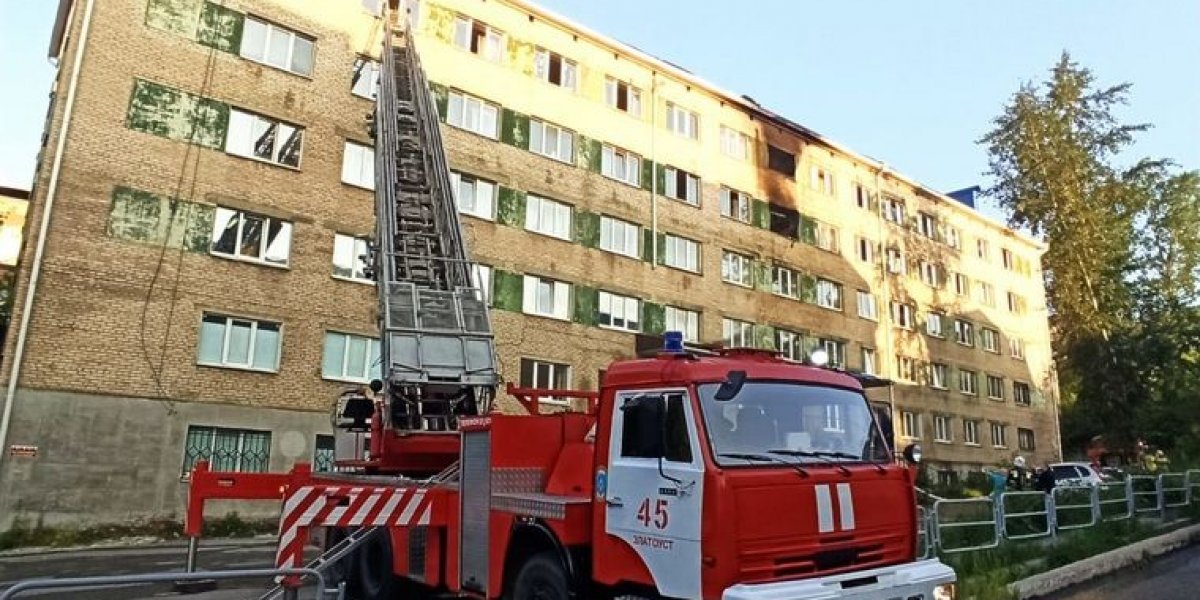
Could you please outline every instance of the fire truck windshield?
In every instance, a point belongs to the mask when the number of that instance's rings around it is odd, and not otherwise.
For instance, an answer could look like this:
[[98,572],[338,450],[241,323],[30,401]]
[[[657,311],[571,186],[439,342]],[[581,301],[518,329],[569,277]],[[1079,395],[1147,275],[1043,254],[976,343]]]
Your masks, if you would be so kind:
[[876,425],[866,399],[858,392],[823,386],[775,381],[747,381],[734,398],[723,402],[715,398],[720,383],[697,386],[710,443],[716,463],[726,466],[795,463],[831,463],[888,461],[888,451]]

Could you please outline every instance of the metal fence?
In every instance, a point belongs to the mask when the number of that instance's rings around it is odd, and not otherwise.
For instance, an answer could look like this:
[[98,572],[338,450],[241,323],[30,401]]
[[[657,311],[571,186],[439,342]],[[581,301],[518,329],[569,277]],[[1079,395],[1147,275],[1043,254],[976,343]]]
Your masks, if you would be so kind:
[[1038,491],[1016,491],[969,499],[948,499],[935,497],[931,509],[918,512],[922,520],[918,533],[918,554],[931,557],[935,552],[958,553],[997,547],[1005,540],[1019,540],[1054,537],[1060,532],[1091,527],[1099,523],[1117,521],[1138,517],[1168,518],[1169,511],[1200,503],[1200,468],[1180,473],[1131,476],[1123,481],[1089,486],[1058,486],[1050,493]]
[[[211,571],[188,573],[170,572],[91,577],[34,579],[19,582],[0,593],[0,600],[9,600],[23,594],[28,595],[42,594],[49,590],[73,590],[77,592],[108,588],[122,587],[139,584],[193,582],[206,580],[265,579],[272,577],[310,577],[315,583],[315,589],[311,593],[311,597],[318,600],[334,597],[341,598],[341,590],[327,590],[325,576],[317,570],[306,568],[281,568],[279,569],[266,569]],[[300,598],[298,588],[293,588],[291,598]]]

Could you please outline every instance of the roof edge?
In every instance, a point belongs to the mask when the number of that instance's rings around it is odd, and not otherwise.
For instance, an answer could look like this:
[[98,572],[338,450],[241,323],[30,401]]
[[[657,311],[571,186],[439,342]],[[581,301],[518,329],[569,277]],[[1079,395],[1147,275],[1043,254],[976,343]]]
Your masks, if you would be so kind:
[[30,199],[31,191],[26,189],[8,187],[4,186],[0,186],[0,196],[19,199],[28,201]]
[[69,16],[75,0],[59,0],[59,3],[56,16],[51,35],[50,42],[48,49],[48,58],[54,58],[58,57],[67,32]]

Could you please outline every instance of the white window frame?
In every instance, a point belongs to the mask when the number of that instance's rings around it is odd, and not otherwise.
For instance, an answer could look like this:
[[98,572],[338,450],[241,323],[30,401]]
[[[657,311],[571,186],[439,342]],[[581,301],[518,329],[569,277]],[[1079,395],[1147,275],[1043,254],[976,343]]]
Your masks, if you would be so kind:
[[[998,375],[986,374],[985,377],[987,389],[986,391],[988,399],[999,400],[1004,400],[1004,378]],[[995,381],[996,385],[992,386]]]
[[[247,211],[219,206],[214,211],[213,228],[210,237],[209,251],[210,255],[274,267],[287,268],[290,263],[290,254],[294,230],[292,222]],[[248,218],[262,221],[259,231],[258,256],[242,254],[244,242],[245,228]],[[216,246],[227,226],[234,218],[238,219],[233,252],[217,251]],[[273,245],[265,234],[274,222],[280,225],[280,231],[275,241],[282,247]],[[282,251],[282,258],[271,259],[272,255],[278,257]]]
[[557,161],[569,164],[573,164],[575,152],[574,148],[576,136],[575,132],[557,125],[538,119],[530,119],[530,135],[529,150],[535,153]]
[[[375,281],[364,274],[370,266],[362,256],[366,255],[368,251],[368,242],[366,238],[339,233],[335,233],[332,260],[333,271],[332,278],[374,285]],[[339,274],[338,269],[349,271],[349,275]]]
[[492,284],[493,266],[478,263],[471,264],[471,278],[472,284],[480,293],[485,304],[491,307],[492,301]]
[[357,57],[352,70],[351,91],[352,95],[369,100],[375,100],[377,96],[381,66],[381,62],[365,57]]
[[[1036,447],[1035,431],[1027,428],[1017,428],[1018,438],[1018,450],[1029,452],[1035,451]],[[1028,438],[1028,443],[1026,443],[1026,438]]]
[[856,237],[856,255],[860,261],[868,263],[874,263],[875,257],[875,245],[874,241],[863,237]]
[[910,357],[902,356],[898,355],[896,363],[897,367],[896,374],[898,380],[910,382],[915,382],[917,377],[917,367],[916,360]]
[[921,421],[919,413],[911,411],[901,411],[901,418],[902,423],[901,432],[901,436],[908,439],[921,439]]
[[1006,431],[1006,426],[1002,423],[991,422],[990,425],[992,441],[993,448],[1007,448]]
[[952,435],[951,417],[944,415],[934,415],[934,441],[942,443],[953,443]]
[[[667,166],[664,169],[664,186],[663,195],[670,198],[695,206],[700,205],[701,185],[699,177],[694,174],[675,167]],[[680,189],[679,180],[682,176],[684,189]]]
[[562,320],[570,320],[571,284],[564,282],[532,275],[525,275],[523,282],[523,313]]
[[859,317],[874,321],[878,321],[877,297],[869,291],[857,290],[857,313]]
[[807,357],[805,356],[804,337],[801,333],[780,328],[777,328],[775,337],[777,350],[782,356],[790,360],[799,361],[804,361]]
[[816,290],[816,302],[817,306],[831,310],[839,311],[843,310],[843,286],[839,283],[829,280],[817,277],[815,286]]
[[675,134],[690,139],[699,140],[699,116],[696,112],[686,109],[671,101],[666,101],[667,114],[666,125],[668,130]]
[[743,223],[749,223],[752,218],[752,201],[749,195],[725,186],[721,186],[719,193],[721,215]]
[[955,341],[960,345],[968,347],[974,347],[975,343],[974,334],[974,324],[960,319],[955,319]]
[[826,432],[831,432],[840,433],[845,431],[839,404],[827,404],[824,406],[825,418],[824,425],[822,429]]
[[697,342],[699,338],[699,312],[667,305],[664,312],[664,317],[665,331],[680,331],[683,335],[684,342]]
[[838,254],[840,254],[840,233],[838,227],[825,223],[817,222],[815,227],[816,239],[815,241],[818,248]]
[[800,272],[785,266],[776,264],[772,266],[772,293],[776,295],[793,299],[798,299],[800,292]]
[[826,351],[828,359],[828,365],[832,367],[840,368],[845,366],[846,357],[845,352],[846,343],[840,340],[824,338],[819,340],[821,347]]
[[974,446],[980,446],[979,440],[978,429],[979,420],[963,419],[964,443],[965,445]]
[[750,348],[754,346],[754,330],[753,323],[727,317],[722,319],[722,340],[726,347],[730,348],[741,347]]
[[1000,354],[1000,336],[999,331],[989,328],[983,326],[980,330],[981,346],[985,351],[997,354]]
[[[519,364],[520,372],[518,377],[523,386],[544,389],[570,389],[573,373],[572,365],[534,358],[522,357]],[[551,405],[564,406],[569,405],[569,399],[565,397],[551,396],[538,397],[539,403]],[[525,364],[530,364],[530,369],[533,381],[525,382],[521,376],[524,372]],[[540,367],[545,367],[548,381],[545,385],[538,383]],[[554,383],[560,379],[560,374],[563,381],[560,388]]]
[[825,167],[820,165],[810,165],[810,188],[825,195],[832,196],[836,194],[836,183],[832,171]]
[[1002,264],[1005,271],[1013,271],[1015,262],[1014,259],[1014,254],[1009,248],[1001,248]]
[[965,395],[974,396],[978,396],[978,372],[970,370],[960,369],[958,375],[958,386],[959,392]]
[[895,326],[901,329],[912,330],[914,326],[914,310],[912,306],[904,303],[893,301],[891,305],[892,319]]
[[[311,77],[315,63],[315,39],[311,37],[251,15],[245,15],[244,30],[238,54],[248,60],[307,77]],[[287,46],[286,56],[282,58],[282,65],[271,56],[271,47],[276,38],[283,38]],[[253,43],[254,37],[246,34],[253,27],[264,27],[261,46],[257,48],[248,47]],[[307,70],[297,68],[294,62],[297,57],[297,51],[306,47],[308,52]]]
[[727,250],[723,250],[721,276],[723,282],[748,288],[753,286],[753,260],[748,256]]
[[[461,15],[455,15],[452,43],[459,48],[494,63],[503,63],[505,45],[505,33],[483,22]],[[484,34],[482,43],[477,46],[477,50],[472,50],[474,31],[476,24],[482,28]]]
[[876,349],[865,347],[861,348],[860,356],[862,364],[862,372],[866,374],[873,375],[877,374],[877,354],[875,350]]
[[738,160],[744,161],[749,159],[750,138],[746,134],[721,124],[720,129],[720,146],[723,154],[728,157]]
[[571,205],[544,197],[529,194],[526,198],[526,211],[524,224],[527,231],[563,240],[570,241],[572,229],[573,211]]
[[[302,162],[305,128],[297,125],[236,108],[231,108],[226,130],[225,153],[271,164],[294,168],[298,168]],[[265,139],[269,135],[273,136],[269,156],[263,156],[258,153],[258,141]],[[293,135],[297,137],[299,143],[293,158],[284,154]]]
[[1017,381],[1013,381],[1013,400],[1015,405],[1022,406],[1032,406],[1032,387],[1029,383]]
[[855,205],[859,208],[868,210],[870,209],[871,201],[873,195],[868,187],[861,183],[855,183],[854,188],[854,195]]
[[601,174],[611,179],[636,187],[640,187],[642,166],[641,157],[633,153],[605,143],[602,147],[601,162]]
[[956,227],[947,225],[944,227],[945,241],[946,245],[953,249],[961,251],[961,231]]
[[941,276],[942,268],[939,264],[923,260],[919,261],[919,268],[921,279],[927,286],[937,289],[941,287]]
[[925,325],[925,333],[930,336],[938,338],[945,338],[945,332],[943,329],[943,320],[945,315],[940,312],[932,311],[926,314]]
[[[499,186],[493,182],[468,174],[451,170],[450,175],[455,202],[459,213],[491,221],[495,220],[495,211]],[[469,189],[470,203],[464,202]]]
[[1024,340],[1015,336],[1009,336],[1010,356],[1015,359],[1019,359],[1023,360],[1025,356]]
[[499,106],[482,99],[457,90],[449,90],[447,98],[447,107],[446,124],[481,135],[490,139],[497,139],[499,133],[500,111]]
[[[579,71],[578,64],[573,60],[567,58],[561,54],[541,47],[535,49],[534,66],[534,76],[544,82],[573,92],[577,91],[579,80]],[[559,62],[559,82],[551,81],[551,65],[556,58]]]
[[969,295],[970,289],[970,282],[966,275],[962,273],[954,273],[955,294],[960,297],[965,297]]
[[666,266],[694,273],[700,273],[701,250],[699,242],[670,234],[664,234],[665,243],[663,262]]
[[632,332],[639,332],[641,324],[641,301],[637,298],[612,293],[605,291],[599,291],[598,295],[597,316],[597,325],[604,328]]
[[905,202],[901,199],[885,194],[880,206],[885,220],[891,223],[902,226],[906,224],[906,209]]
[[938,228],[938,221],[936,217],[924,212],[918,212],[918,232],[923,236],[929,239],[936,239]]
[[977,283],[977,301],[981,304],[990,307],[995,307],[995,290],[991,283],[979,281]]
[[[366,336],[338,331],[326,330],[323,337],[321,378],[325,380],[358,383],[366,383],[381,376],[381,351],[379,338],[371,336]],[[329,342],[331,336],[341,336],[342,340],[342,355],[340,359],[340,374],[330,374],[325,372],[327,355],[330,349]],[[352,372],[350,367],[356,366],[351,364],[351,341],[360,341],[366,344],[363,353],[363,364]]]
[[990,245],[987,240],[980,238],[976,240],[977,242],[977,250],[976,254],[978,259],[985,260],[989,260],[990,256]]
[[370,190],[375,190],[375,156],[374,147],[348,140],[344,144],[341,178],[342,183]]
[[944,390],[948,389],[948,369],[947,365],[940,363],[929,363],[928,370],[929,386],[935,389]]
[[[641,93],[640,89],[624,81],[619,80],[610,76],[606,76],[605,85],[605,100],[607,105],[612,108],[626,113],[636,117],[641,117]],[[626,87],[626,108],[620,108],[620,86]]]
[[[278,372],[283,338],[282,323],[246,317],[241,317],[218,313],[203,313],[201,323],[201,334],[197,344],[197,364],[207,366],[274,373]],[[200,346],[203,339],[204,322],[210,319],[223,319],[220,359],[216,361],[206,361],[201,357]],[[276,346],[274,350],[274,364],[268,367],[254,366],[254,359],[256,355],[259,331],[265,325],[274,326],[276,333]],[[231,361],[229,356],[230,346],[230,333],[235,322],[250,324],[250,330],[247,342],[247,357],[249,362],[243,363]]]
[[636,259],[640,257],[640,247],[642,239],[641,227],[633,223],[605,215],[600,216],[600,231],[599,248],[606,251]]
[[907,274],[907,264],[903,250],[893,247],[886,249],[885,254],[887,266],[887,271],[892,274],[901,275]]

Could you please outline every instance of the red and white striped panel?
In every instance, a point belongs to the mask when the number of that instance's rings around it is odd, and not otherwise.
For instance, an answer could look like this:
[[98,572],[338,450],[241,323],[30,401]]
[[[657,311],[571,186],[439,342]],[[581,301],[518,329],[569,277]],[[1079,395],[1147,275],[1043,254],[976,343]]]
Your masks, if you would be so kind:
[[338,527],[427,525],[431,523],[432,499],[424,488],[325,486],[306,486],[297,489],[287,497],[282,512],[279,544],[276,563],[277,567],[303,567],[303,551],[307,536],[301,534],[303,529],[315,526],[334,526]]

